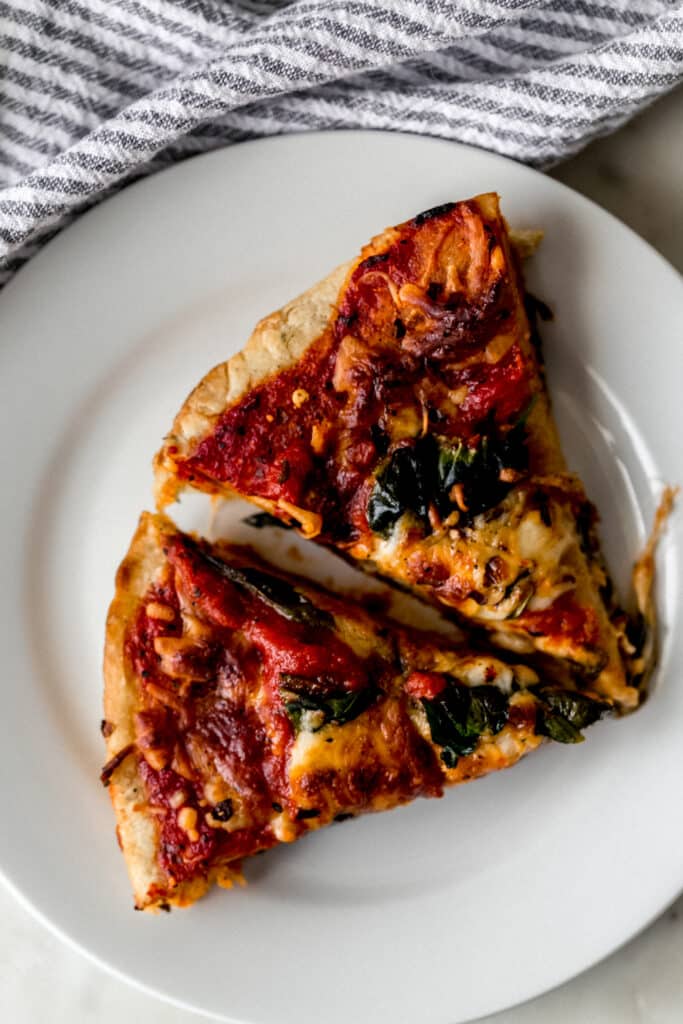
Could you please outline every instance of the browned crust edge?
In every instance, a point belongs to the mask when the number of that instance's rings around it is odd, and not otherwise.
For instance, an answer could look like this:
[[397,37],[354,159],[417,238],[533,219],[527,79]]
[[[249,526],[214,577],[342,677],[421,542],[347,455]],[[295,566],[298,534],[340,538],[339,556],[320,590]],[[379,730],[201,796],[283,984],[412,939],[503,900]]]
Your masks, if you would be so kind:
[[[160,510],[173,502],[185,485],[175,476],[175,462],[190,455],[199,441],[210,433],[219,417],[265,380],[286,370],[297,363],[324,331],[334,311],[338,295],[355,262],[339,266],[323,280],[283,307],[260,321],[243,349],[227,361],[216,366],[205,376],[189,395],[175,419],[170,433],[154,459],[156,504]],[[221,493],[230,492],[226,486]]]
[[[134,716],[138,707],[138,683],[134,674],[129,671],[124,654],[125,630],[140,601],[164,563],[163,537],[177,532],[170,520],[144,512],[141,517],[128,551],[116,574],[115,593],[107,617],[104,656],[104,712],[107,761],[135,742]],[[134,893],[136,909],[156,911],[174,906],[185,906],[197,900],[215,882],[228,886],[240,877],[239,872],[227,866],[218,866],[205,878],[196,878],[180,884],[169,891],[167,879],[158,862],[159,840],[157,823],[146,802],[144,787],[133,751],[113,770],[108,788],[116,816],[118,837]]]

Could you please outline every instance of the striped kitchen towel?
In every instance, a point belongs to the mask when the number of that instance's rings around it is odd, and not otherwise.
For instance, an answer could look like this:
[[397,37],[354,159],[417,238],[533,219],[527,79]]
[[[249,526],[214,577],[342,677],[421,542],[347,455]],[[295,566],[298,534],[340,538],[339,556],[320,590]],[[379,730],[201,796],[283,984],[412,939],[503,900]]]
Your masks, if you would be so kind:
[[0,282],[4,282],[39,246],[78,213],[129,181],[196,153],[257,136],[325,128],[377,128],[424,133],[474,144],[543,167],[576,151],[593,137],[612,130],[683,78],[683,0],[293,0],[0,0]]

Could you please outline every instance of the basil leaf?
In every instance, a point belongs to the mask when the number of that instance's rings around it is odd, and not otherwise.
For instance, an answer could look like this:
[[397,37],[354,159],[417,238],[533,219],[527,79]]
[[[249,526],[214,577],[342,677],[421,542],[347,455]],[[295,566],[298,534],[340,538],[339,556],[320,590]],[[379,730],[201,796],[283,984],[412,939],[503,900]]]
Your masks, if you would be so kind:
[[508,703],[504,694],[496,686],[482,685],[470,688],[470,707],[467,720],[468,728],[479,735],[486,732],[494,735],[501,731],[506,723],[508,715]]
[[290,621],[320,629],[334,627],[334,618],[330,613],[319,608],[287,582],[253,567],[236,568],[213,556],[202,552],[202,557],[214,570],[234,584],[244,589],[258,597],[284,617]]
[[459,757],[473,752],[481,735],[485,733],[495,735],[504,727],[508,716],[508,703],[506,697],[495,687],[487,685],[468,687],[453,680],[439,696],[433,699],[421,699],[426,714],[433,742],[441,748],[441,758],[448,768],[455,767]]
[[268,512],[263,511],[246,516],[243,520],[245,524],[256,529],[261,529],[269,527],[273,527],[286,530],[290,530],[294,528],[292,524],[285,522],[277,517]]
[[428,436],[395,449],[378,473],[366,510],[369,525],[374,532],[386,535],[405,512],[411,511],[428,526],[428,509],[435,490],[436,456],[435,442]]
[[499,504],[514,484],[500,479],[504,469],[522,472],[527,468],[526,432],[523,417],[505,434],[491,433],[482,437],[478,445],[471,447],[463,441],[438,445],[429,435],[395,449],[378,472],[367,506],[368,523],[374,532],[387,535],[404,512],[412,512],[429,529],[428,507],[433,502],[442,517],[446,518],[456,505],[451,498],[452,487],[461,484],[461,499],[457,506],[462,516],[470,518]]
[[537,732],[541,735],[546,735],[558,742],[567,743],[575,743],[583,741],[581,730],[589,726],[610,712],[612,707],[607,703],[575,691],[540,687],[534,689],[541,702],[539,706],[537,720]]
[[477,448],[470,448],[461,441],[454,446],[445,445],[440,448],[437,462],[438,484],[441,491],[446,495],[456,483],[464,481],[477,457]]
[[568,744],[579,743],[584,741],[584,737],[579,729],[569,721],[551,711],[541,710],[540,722],[537,720],[537,732],[541,735],[545,735],[557,742]]
[[285,701],[285,709],[291,721],[296,733],[302,731],[305,711],[314,713],[307,716],[306,720],[309,725],[309,731],[317,731],[325,724],[324,713],[318,704],[302,696],[298,696],[294,699]]
[[[281,672],[281,682],[280,693],[284,701],[285,709],[297,733],[304,729],[315,733],[325,725],[331,723],[343,725],[355,719],[376,701],[380,695],[379,689],[371,684],[362,689],[353,691],[343,690],[321,691],[320,683],[316,680]],[[303,688],[309,686],[308,692]]]
[[465,514],[470,517],[477,515],[499,504],[511,488],[513,484],[499,479],[504,468],[520,472],[527,468],[528,459],[524,421],[520,420],[513,428],[504,435],[491,434],[483,436],[478,446],[470,448],[464,442],[441,446],[438,461],[438,483],[437,506],[443,517],[454,507],[450,497],[451,490],[455,484],[462,484],[462,504],[466,507]]

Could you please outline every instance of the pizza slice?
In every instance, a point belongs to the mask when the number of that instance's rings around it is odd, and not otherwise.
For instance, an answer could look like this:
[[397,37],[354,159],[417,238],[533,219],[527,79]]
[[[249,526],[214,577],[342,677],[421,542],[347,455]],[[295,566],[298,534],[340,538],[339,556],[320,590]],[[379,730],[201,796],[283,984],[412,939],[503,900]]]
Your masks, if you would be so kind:
[[519,261],[494,193],[432,209],[376,237],[356,259],[259,324],[242,352],[211,371],[188,397],[155,461],[158,504],[162,509],[186,487],[247,499],[304,534],[453,612],[462,622],[486,630],[494,643],[526,657],[535,655],[544,673],[588,683],[627,710],[638,704],[643,657],[624,616],[609,604],[609,587],[595,535],[596,515],[577,477],[567,471],[549,406],[531,300],[525,294]]
[[116,591],[106,624],[104,732],[109,760],[101,773],[116,810],[118,838],[127,864],[138,909],[163,909],[196,901],[214,881],[227,886],[240,877],[241,859],[343,818],[402,805],[418,796],[440,796],[445,788],[511,765],[548,738],[571,744],[582,739],[581,730],[612,710],[612,705],[592,691],[545,685],[534,671],[371,614],[363,606],[267,566],[248,549],[208,543],[181,533],[163,517],[144,514],[117,576]]

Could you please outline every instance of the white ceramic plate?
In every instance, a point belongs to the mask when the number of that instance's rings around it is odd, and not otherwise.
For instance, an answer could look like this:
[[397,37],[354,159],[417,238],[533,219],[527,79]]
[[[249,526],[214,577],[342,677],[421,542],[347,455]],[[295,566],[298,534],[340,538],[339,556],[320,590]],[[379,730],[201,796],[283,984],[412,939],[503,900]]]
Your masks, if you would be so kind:
[[[257,319],[315,281],[379,230],[438,203],[495,188],[513,225],[544,227],[547,238],[529,269],[530,286],[553,306],[557,319],[544,330],[551,391],[567,452],[602,511],[607,555],[622,585],[653,514],[663,481],[682,480],[683,287],[676,273],[642,241],[594,205],[541,174],[478,150],[416,137],[375,133],[337,133],[278,138],[205,155],[136,185],[90,212],[46,247],[0,296],[0,480],[0,538],[3,695],[0,722],[0,864],[8,881],[49,925],[103,965],[168,999],[228,1020],[270,1024],[416,1024],[454,1024],[522,1001],[574,975],[617,947],[661,911],[683,886],[683,817],[680,812],[683,632],[680,621],[681,513],[676,513],[660,551],[659,597],[663,628],[662,658],[653,698],[632,718],[595,727],[582,747],[545,749],[515,769],[430,801],[328,830],[252,862],[247,890],[215,893],[190,911],[152,917],[134,913],[107,798],[96,779],[103,754],[99,733],[103,623],[114,575],[142,507],[150,507],[150,460],[182,399],[206,369],[239,349]],[[307,569],[348,579],[349,571],[306,548]],[[205,506],[183,505],[183,524],[205,525]]]

